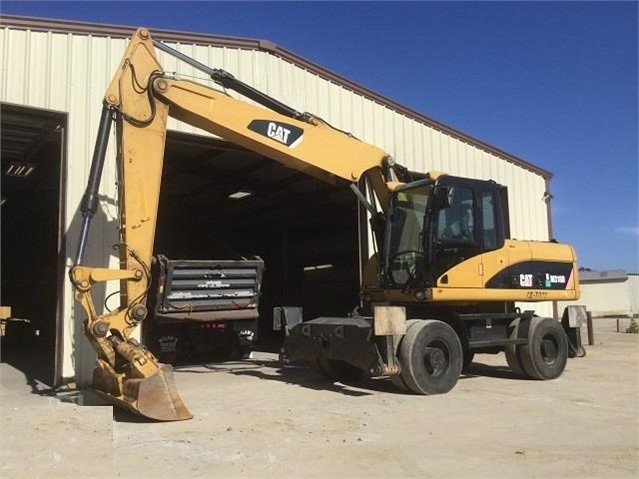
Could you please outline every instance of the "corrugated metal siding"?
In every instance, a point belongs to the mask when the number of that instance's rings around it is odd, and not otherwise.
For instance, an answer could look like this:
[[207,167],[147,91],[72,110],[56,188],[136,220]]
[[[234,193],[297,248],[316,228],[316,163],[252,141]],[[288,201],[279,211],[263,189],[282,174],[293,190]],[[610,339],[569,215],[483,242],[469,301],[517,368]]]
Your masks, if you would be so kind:
[[[302,111],[312,111],[338,128],[352,132],[355,136],[385,149],[407,167],[417,171],[442,170],[452,174],[486,179],[491,178],[508,186],[511,216],[511,230],[514,237],[538,240],[548,240],[546,206],[542,199],[545,189],[545,179],[540,175],[408,117],[267,52],[198,45],[169,43],[173,47],[208,65],[225,69],[244,81]],[[125,49],[126,39],[3,28],[0,32],[1,71],[0,101],[67,112],[69,116],[68,132],[67,251],[72,255],[79,229],[78,208],[88,175],[103,93]],[[117,238],[115,227],[116,211],[114,206],[116,170],[112,162],[106,164],[101,189],[104,210],[94,221],[87,257],[87,263],[117,265],[117,258],[109,254]],[[71,288],[65,284],[65,317],[69,318],[64,340],[65,348],[63,375],[76,375],[81,383],[89,378],[94,355],[78,328],[84,313],[76,310]],[[160,54],[166,70],[207,82],[203,74],[189,66]],[[169,128],[183,132],[206,134],[190,126],[171,121]],[[549,305],[540,308],[549,312]]]

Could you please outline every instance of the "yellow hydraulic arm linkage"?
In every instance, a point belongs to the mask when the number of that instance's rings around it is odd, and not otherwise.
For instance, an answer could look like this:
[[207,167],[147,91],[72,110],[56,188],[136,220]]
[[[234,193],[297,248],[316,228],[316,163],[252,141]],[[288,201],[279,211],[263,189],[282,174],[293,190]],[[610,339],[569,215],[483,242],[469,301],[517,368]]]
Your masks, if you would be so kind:
[[[175,389],[170,365],[161,364],[147,349],[131,338],[131,334],[147,316],[146,300],[150,282],[150,272],[168,116],[176,118],[252,150],[292,168],[332,183],[349,182],[357,195],[365,202],[355,184],[364,176],[376,193],[383,209],[388,201],[387,181],[395,179],[390,167],[394,165],[385,152],[331,127],[312,115],[298,112],[255,90],[223,71],[211,69],[152,39],[147,29],[138,29],[134,35],[118,69],[105,94],[103,109],[87,187],[82,203],[83,222],[76,257],[69,274],[77,299],[86,311],[85,333],[98,355],[91,387],[102,397],[116,405],[155,420],[184,420],[192,417]],[[97,268],[83,265],[90,223],[98,207],[98,191],[112,122],[116,124],[117,141],[120,269]],[[226,93],[191,82],[173,78],[164,72],[155,54],[156,47],[176,56],[211,76],[214,81],[264,105],[267,109],[230,97]],[[102,315],[97,311],[91,297],[91,288],[95,283],[120,280],[120,308]]]

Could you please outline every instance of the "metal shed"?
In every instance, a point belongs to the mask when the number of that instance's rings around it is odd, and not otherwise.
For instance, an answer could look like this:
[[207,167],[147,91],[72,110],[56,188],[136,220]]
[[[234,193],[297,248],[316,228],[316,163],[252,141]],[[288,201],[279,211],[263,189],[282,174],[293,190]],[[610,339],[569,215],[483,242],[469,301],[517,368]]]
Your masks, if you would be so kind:
[[[580,271],[580,278],[581,296],[578,303],[585,305],[595,318],[607,318],[631,317],[637,314],[637,275],[628,274],[622,270],[608,270],[606,271]],[[560,309],[569,303],[559,302]]]
[[[21,208],[10,227],[3,226],[3,263],[10,265],[6,258],[30,255],[23,248],[46,250],[46,258],[39,260],[35,254],[27,266],[21,265],[22,280],[28,281],[30,303],[40,292],[49,291],[48,306],[40,311],[25,303],[25,313],[40,317],[52,356],[50,383],[59,384],[74,377],[81,386],[89,380],[95,356],[81,332],[82,312],[66,279],[78,232],[79,206],[86,183],[104,90],[135,28],[12,16],[0,17],[0,101],[2,105],[3,174],[10,163],[32,169],[28,175],[10,178],[11,184],[3,182],[3,198],[7,192],[6,218],[12,219],[10,207]],[[152,29],[153,36],[205,64],[227,70],[241,80],[302,111],[310,111],[363,140],[383,148],[413,171],[441,170],[456,175],[495,180],[508,186],[512,237],[546,241],[552,236],[549,192],[550,172],[395,102],[268,41]],[[259,161],[246,152],[194,128],[171,120],[172,138],[167,152],[185,157],[184,166],[169,165],[168,170],[175,179],[185,175],[192,181],[200,175],[186,172],[198,158],[207,161],[217,158],[229,167],[228,176],[237,175],[242,164],[245,169]],[[117,266],[117,256],[108,254],[116,241],[115,166],[107,163],[101,187],[102,210],[93,227],[86,260],[92,264]],[[168,71],[207,82],[198,71],[160,53],[160,59]],[[167,187],[180,194],[206,187],[205,182],[190,186],[177,180]],[[552,304],[541,303],[535,307],[542,314],[552,314]],[[3,267],[3,289],[13,270]],[[36,204],[46,196],[47,209]],[[35,227],[23,226],[30,220],[39,221]],[[34,191],[27,185],[41,181]],[[12,294],[19,298],[18,284]],[[280,186],[289,180],[280,176]],[[113,291],[103,291],[105,299]],[[4,241],[11,234],[14,241]],[[302,185],[307,190],[316,186]]]

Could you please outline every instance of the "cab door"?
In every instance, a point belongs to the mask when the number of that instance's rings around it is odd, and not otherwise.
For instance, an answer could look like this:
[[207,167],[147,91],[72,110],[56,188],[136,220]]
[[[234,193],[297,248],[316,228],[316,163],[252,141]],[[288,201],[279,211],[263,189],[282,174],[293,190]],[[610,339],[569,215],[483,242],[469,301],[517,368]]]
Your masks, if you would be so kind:
[[528,247],[521,248],[521,243],[506,239],[506,223],[507,219],[502,211],[500,192],[493,188],[480,188],[478,192],[479,215],[481,222],[479,234],[482,252],[481,256],[482,270],[482,286],[486,288],[509,288],[511,279],[509,273],[508,266],[513,263],[524,259],[531,254]]
[[465,288],[482,288],[481,240],[477,226],[479,218],[475,190],[471,185],[450,185],[451,196],[450,203],[447,207],[439,209],[434,215],[433,226],[433,264],[437,287]]

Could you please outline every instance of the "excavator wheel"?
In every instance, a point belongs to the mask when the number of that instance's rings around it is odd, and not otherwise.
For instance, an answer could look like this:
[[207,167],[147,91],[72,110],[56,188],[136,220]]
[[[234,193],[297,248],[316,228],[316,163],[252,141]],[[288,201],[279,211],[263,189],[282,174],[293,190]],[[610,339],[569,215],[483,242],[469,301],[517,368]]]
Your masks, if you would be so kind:
[[560,376],[565,368],[568,356],[568,345],[565,333],[560,323],[552,318],[534,317],[527,321],[527,330],[528,344],[520,346],[519,356],[524,370],[530,378],[542,380],[554,379]]
[[[410,388],[406,384],[401,374],[390,376],[390,380],[395,387],[405,392],[409,392]],[[406,332],[416,324],[423,320],[417,319],[411,319],[406,321]],[[403,337],[400,343],[400,347],[403,340]]]
[[404,392],[409,392],[410,390],[404,381],[401,374],[391,376],[390,379],[393,385],[398,389]]
[[[523,367],[520,357],[520,352],[521,346],[515,345],[507,345],[504,350],[507,363],[511,370],[511,371],[515,376],[520,377],[527,378],[528,376]],[[520,329],[519,327],[520,319],[514,319],[510,326],[512,330],[510,335],[510,339],[516,339],[520,338],[519,333]]]
[[403,339],[399,349],[399,357],[402,368],[402,378],[410,390],[419,394],[430,395],[447,393],[454,387],[459,378],[463,363],[463,351],[459,338],[451,326],[439,320],[423,320],[410,327]]

